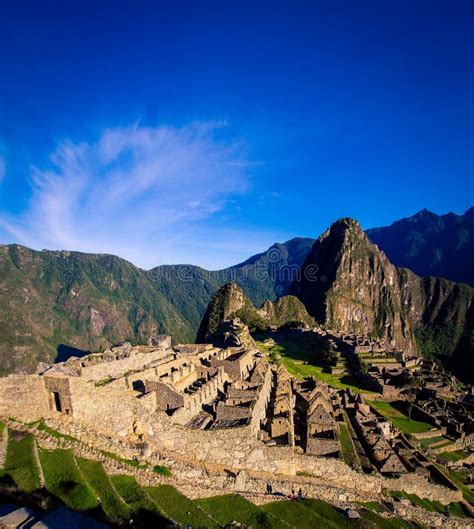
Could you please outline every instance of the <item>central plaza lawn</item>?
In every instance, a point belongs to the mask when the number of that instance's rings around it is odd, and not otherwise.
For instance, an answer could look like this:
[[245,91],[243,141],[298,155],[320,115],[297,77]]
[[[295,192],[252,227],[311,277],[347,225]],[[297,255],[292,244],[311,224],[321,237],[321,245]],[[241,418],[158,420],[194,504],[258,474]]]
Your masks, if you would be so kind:
[[403,410],[404,410],[403,403],[399,402],[371,401],[367,401],[370,405],[382,415],[391,421],[398,429],[407,434],[420,433],[426,432],[432,430],[434,427],[430,424],[412,419],[410,420]]
[[324,382],[337,389],[350,389],[357,393],[370,393],[371,391],[367,388],[356,378],[347,374],[341,375],[326,373],[322,364],[318,365],[316,353],[308,347],[303,345],[281,340],[271,344],[266,343],[257,339],[256,343],[263,353],[265,353],[270,362],[276,363],[281,362],[292,376],[301,379],[308,377],[313,377],[319,381]]
[[49,491],[60,498],[66,505],[75,510],[84,511],[96,508],[99,504],[97,495],[88,483],[79,469],[70,450],[57,450],[51,451],[40,449],[39,455],[46,486]]
[[14,432],[10,432],[9,440],[8,440],[6,457],[2,474],[10,476],[20,490],[28,492],[41,488],[41,484],[38,466],[35,459],[34,452],[34,439],[32,435],[28,435],[16,438]]
[[167,485],[163,485],[156,487],[147,487],[144,489],[154,502],[164,514],[178,523],[185,526],[190,526],[194,529],[219,529],[220,525],[206,512],[196,504],[178,491],[174,487]]

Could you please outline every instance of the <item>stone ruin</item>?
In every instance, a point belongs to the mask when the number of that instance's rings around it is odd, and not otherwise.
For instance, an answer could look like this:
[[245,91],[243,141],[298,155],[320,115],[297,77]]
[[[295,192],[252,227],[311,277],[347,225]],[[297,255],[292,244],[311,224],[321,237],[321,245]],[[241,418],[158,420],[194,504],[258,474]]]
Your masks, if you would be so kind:
[[[234,345],[225,347],[208,344],[183,344],[172,346],[169,336],[152,336],[147,345],[133,346],[127,342],[98,353],[52,365],[40,365],[34,375],[11,375],[0,379],[0,417],[12,417],[30,423],[42,418],[77,425],[85,435],[119,440],[132,446],[148,446],[151,453],[199,464],[212,464],[221,469],[269,472],[293,476],[299,472],[318,474],[323,471],[327,477],[342,486],[368,492],[381,491],[381,479],[354,471],[342,461],[338,426],[344,421],[343,409],[349,398],[347,393],[311,379],[295,380],[282,365],[269,364],[252,341],[231,340],[230,332],[241,329],[241,322],[231,321],[226,323],[226,342]],[[353,403],[367,450],[378,471],[400,478],[412,470],[409,463],[405,464],[397,446],[385,437],[380,421],[364,412],[363,403]],[[433,494],[443,497],[447,492],[437,485],[432,485]],[[400,482],[397,486],[418,490],[411,480],[411,485]],[[428,486],[425,479],[421,487]]]

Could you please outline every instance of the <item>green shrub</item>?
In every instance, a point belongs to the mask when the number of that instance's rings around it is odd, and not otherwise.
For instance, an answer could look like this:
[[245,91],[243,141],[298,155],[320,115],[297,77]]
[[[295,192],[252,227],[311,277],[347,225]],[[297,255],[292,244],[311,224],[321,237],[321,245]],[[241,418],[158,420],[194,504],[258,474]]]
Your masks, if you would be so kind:
[[153,467],[154,472],[155,472],[158,474],[165,476],[170,476],[172,475],[171,471],[165,466],[157,465]]

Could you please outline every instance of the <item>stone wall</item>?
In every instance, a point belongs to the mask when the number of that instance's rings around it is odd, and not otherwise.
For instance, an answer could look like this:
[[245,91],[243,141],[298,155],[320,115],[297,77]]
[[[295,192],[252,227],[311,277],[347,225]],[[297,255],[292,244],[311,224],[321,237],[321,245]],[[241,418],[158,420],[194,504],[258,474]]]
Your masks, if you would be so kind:
[[36,375],[12,375],[0,378],[0,416],[7,417],[13,417],[30,421],[37,420],[50,414],[49,395],[44,382],[44,378]]
[[92,380],[97,381],[109,378],[115,378],[121,376],[130,371],[141,369],[154,361],[158,361],[170,353],[170,351],[162,350],[158,350],[150,352],[138,352],[132,351],[129,357],[110,361],[109,362],[105,361],[91,366],[83,367],[81,373],[82,377],[88,380]]
[[254,436],[260,429],[261,422],[266,418],[266,412],[270,399],[272,387],[272,382],[273,376],[272,371],[269,367],[265,374],[264,382],[259,391],[257,399],[253,407],[250,423],[250,429]]
[[233,379],[246,379],[255,363],[254,351],[250,350],[245,350],[237,348],[228,348],[221,351],[214,355],[210,359],[210,363],[212,367],[218,367],[222,366],[229,376]]
[[73,417],[89,424],[91,428],[106,432],[116,436],[124,437],[133,434],[133,425],[137,416],[137,411],[142,408],[140,400],[136,398],[136,392],[128,389],[124,378],[101,387],[97,387],[93,382],[86,381],[81,378],[70,379],[71,396],[74,406]]

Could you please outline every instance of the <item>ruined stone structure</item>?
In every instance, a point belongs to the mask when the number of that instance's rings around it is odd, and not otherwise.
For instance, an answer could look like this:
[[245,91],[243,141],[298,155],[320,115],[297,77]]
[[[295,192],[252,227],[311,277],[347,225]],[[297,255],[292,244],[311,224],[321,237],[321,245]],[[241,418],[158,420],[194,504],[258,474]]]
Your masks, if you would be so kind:
[[[349,491],[356,495],[379,495],[382,488],[411,492],[428,491],[431,498],[453,501],[455,494],[438,484],[430,483],[421,475],[415,478],[409,473],[413,465],[403,463],[399,448],[387,434],[382,423],[369,424],[373,417],[365,416],[360,428],[371,428],[379,437],[371,444],[370,430],[366,432],[367,444],[380,471],[398,480],[392,480],[355,471],[340,460],[339,423],[342,419],[342,404],[345,393],[313,380],[297,381],[280,365],[269,364],[257,348],[241,346],[222,348],[207,344],[171,346],[167,337],[153,337],[146,346],[131,346],[128,342],[105,351],[51,366],[41,365],[35,375],[16,375],[0,378],[0,418],[14,417],[27,423],[43,418],[54,423],[56,428],[93,441],[94,445],[110,451],[108,443],[113,442],[121,453],[146,453],[156,460],[162,457],[196,468],[211,468],[214,473],[268,473],[292,479],[303,473]],[[362,414],[365,405],[360,401],[356,410]],[[411,476],[405,484],[403,476]]]

